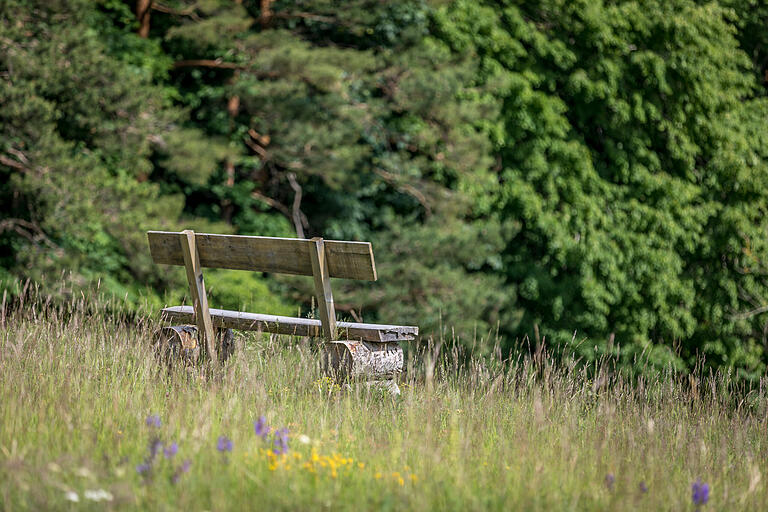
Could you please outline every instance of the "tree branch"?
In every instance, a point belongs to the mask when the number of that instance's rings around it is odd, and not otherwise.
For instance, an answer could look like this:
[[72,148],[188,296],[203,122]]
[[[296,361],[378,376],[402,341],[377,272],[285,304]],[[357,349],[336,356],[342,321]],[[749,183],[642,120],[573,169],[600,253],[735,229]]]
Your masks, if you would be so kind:
[[301,211],[300,208],[302,196],[302,190],[296,179],[295,173],[287,173],[288,182],[295,193],[292,208],[292,218],[298,238],[304,238],[304,222],[306,222],[306,218]]
[[283,19],[291,19],[295,18],[306,19],[325,23],[346,25],[339,22],[337,18],[326,16],[324,16],[306,12],[280,12],[272,15],[273,17]]
[[253,150],[265,161],[269,155],[265,149],[254,142],[248,137],[244,137],[244,142]]
[[393,174],[380,168],[375,168],[374,172],[384,179],[386,182],[395,187],[402,192],[416,199],[425,209],[427,216],[432,215],[432,209],[425,195],[415,187],[407,183],[403,183]]
[[37,246],[41,241],[50,248],[56,250],[62,249],[52,242],[43,230],[36,224],[23,219],[13,218],[8,218],[0,222],[0,233],[11,229]]
[[173,66],[175,68],[190,67],[205,67],[221,69],[226,69],[241,70],[246,68],[243,65],[229,62],[222,61],[221,59],[193,59],[191,60],[184,60],[175,62]]
[[768,312],[768,305],[762,306],[749,311],[732,315],[731,318],[737,320],[741,320],[749,318],[763,313]]
[[289,219],[293,217],[290,209],[285,205],[274,199],[264,195],[257,191],[252,191],[251,196],[258,200],[265,202],[269,206],[279,211],[283,214]]
[[160,12],[177,16],[187,16],[191,18],[195,21],[199,21],[202,19],[195,13],[195,6],[190,7],[186,9],[178,10],[164,5],[158,2],[153,1],[151,5],[151,9]]
[[11,159],[3,155],[0,155],[0,164],[26,172],[30,170],[27,167],[21,163]]

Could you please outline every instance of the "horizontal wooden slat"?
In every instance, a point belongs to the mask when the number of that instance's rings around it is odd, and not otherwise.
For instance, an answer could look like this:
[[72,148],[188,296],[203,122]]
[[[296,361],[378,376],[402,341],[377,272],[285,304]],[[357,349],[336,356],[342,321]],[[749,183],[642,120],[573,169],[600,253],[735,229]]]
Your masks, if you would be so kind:
[[[320,320],[249,313],[216,309],[210,309],[210,314],[215,326],[243,330],[256,330],[281,334],[317,337],[322,336],[322,328]],[[382,342],[405,341],[414,340],[418,334],[418,327],[412,326],[401,326],[345,322],[337,322],[337,338],[343,339]],[[190,306],[175,306],[163,309],[163,315],[166,320],[188,323],[194,323],[194,309]]]
[[[204,267],[303,275],[313,275],[310,254],[310,240],[300,239],[196,233],[196,243],[201,265]],[[377,277],[371,244],[367,242],[360,242],[324,240],[329,273],[331,277],[375,281]],[[184,265],[181,247],[181,233],[170,232],[148,231],[150,252],[154,261],[161,264]]]

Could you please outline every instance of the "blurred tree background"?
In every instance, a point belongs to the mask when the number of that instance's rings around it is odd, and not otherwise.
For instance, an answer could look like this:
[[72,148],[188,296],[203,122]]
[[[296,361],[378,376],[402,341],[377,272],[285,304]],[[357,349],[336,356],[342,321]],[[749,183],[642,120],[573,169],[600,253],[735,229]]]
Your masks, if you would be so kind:
[[[483,354],[499,335],[505,350],[516,350],[524,339],[589,360],[609,354],[628,366],[640,361],[686,370],[703,356],[709,366],[731,368],[747,379],[764,373],[768,359],[768,138],[764,128],[768,111],[768,4],[761,0],[526,1],[328,0],[7,0],[0,4],[0,282],[12,296],[30,279],[60,299],[98,283],[100,292],[122,297],[127,309],[181,301],[186,290],[182,271],[151,264],[144,231],[160,229],[373,241],[381,277],[377,284],[335,282],[339,313],[347,318],[419,324],[425,336],[454,337]],[[208,273],[213,305],[289,314],[310,311],[311,282],[220,270]]]

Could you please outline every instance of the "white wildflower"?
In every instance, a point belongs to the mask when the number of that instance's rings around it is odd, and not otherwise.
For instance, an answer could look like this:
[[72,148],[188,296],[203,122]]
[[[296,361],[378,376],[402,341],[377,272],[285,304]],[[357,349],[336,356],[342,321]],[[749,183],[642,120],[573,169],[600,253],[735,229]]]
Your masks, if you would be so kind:
[[85,498],[94,501],[113,501],[113,495],[109,492],[102,489],[96,490],[86,490],[84,493]]
[[78,502],[80,501],[78,493],[74,491],[67,491],[65,494],[65,499],[72,502]]

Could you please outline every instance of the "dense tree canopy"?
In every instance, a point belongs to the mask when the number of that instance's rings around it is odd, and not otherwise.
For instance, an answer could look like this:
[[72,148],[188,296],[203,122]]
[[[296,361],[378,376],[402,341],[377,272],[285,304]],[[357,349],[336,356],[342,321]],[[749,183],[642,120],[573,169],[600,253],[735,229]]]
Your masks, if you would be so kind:
[[[8,290],[23,279],[55,284],[62,271],[73,272],[75,288],[100,279],[104,290],[125,296],[128,304],[179,300],[184,293],[183,276],[151,265],[144,230],[187,227],[215,232],[372,240],[381,277],[376,285],[336,282],[340,314],[357,318],[418,323],[426,336],[456,336],[482,353],[498,333],[509,350],[527,335],[589,360],[610,353],[627,364],[646,357],[654,364],[688,368],[702,355],[710,365],[733,367],[746,377],[762,373],[768,360],[768,166],[765,34],[768,7],[753,0],[692,1],[399,1],[353,0],[340,7],[329,0],[9,1],[0,8],[0,276]],[[214,304],[284,312],[309,307],[310,282],[215,271],[210,277]]]

